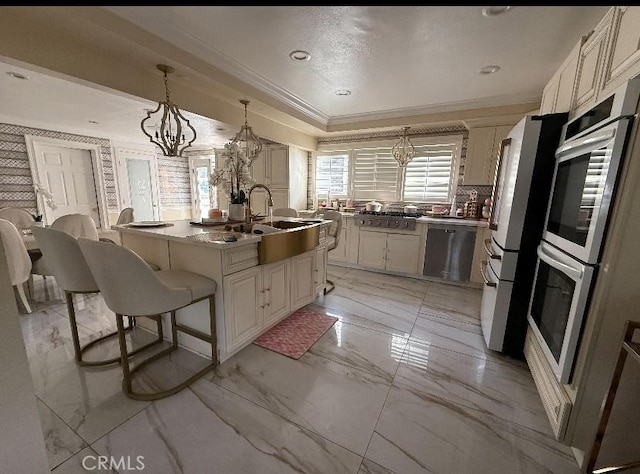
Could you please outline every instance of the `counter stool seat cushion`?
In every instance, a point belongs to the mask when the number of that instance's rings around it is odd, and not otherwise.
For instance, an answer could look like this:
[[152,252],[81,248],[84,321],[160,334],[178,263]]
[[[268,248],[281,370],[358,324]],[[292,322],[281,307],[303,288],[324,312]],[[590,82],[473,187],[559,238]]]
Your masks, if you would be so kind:
[[198,300],[215,293],[216,289],[216,283],[215,281],[195,273],[179,270],[160,270],[154,274],[167,286],[173,288],[185,288],[191,291],[191,300]]

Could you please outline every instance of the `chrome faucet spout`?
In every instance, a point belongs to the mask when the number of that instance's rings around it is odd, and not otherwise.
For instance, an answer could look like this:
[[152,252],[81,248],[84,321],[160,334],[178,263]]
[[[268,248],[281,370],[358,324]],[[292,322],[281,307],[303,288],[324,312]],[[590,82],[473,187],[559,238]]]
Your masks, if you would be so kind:
[[249,225],[251,222],[251,213],[252,215],[251,207],[251,195],[253,190],[257,188],[262,188],[266,190],[268,194],[268,206],[273,208],[273,204],[272,195],[270,189],[266,185],[262,184],[255,184],[249,189],[247,197],[247,212],[246,221]]

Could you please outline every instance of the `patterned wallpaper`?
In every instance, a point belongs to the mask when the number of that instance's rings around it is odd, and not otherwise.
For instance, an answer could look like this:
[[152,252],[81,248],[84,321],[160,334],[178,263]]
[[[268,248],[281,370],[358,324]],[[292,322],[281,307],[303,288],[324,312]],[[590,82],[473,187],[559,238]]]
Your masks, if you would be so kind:
[[107,139],[91,137],[16,125],[0,123],[0,207],[21,207],[32,213],[36,213],[36,201],[24,134],[42,137],[81,142],[100,146],[108,210],[118,212],[118,206],[110,141]]
[[161,204],[163,208],[172,209],[191,209],[191,192],[189,168],[189,161],[187,156],[181,157],[168,157],[158,153],[158,167],[160,195]]

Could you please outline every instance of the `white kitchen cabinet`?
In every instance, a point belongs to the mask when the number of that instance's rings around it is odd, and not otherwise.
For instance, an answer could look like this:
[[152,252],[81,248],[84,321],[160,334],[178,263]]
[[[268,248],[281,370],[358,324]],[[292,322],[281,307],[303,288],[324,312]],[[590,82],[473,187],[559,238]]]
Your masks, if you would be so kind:
[[611,9],[600,22],[581,46],[579,55],[575,85],[575,93],[572,106],[571,111],[584,110],[590,107],[596,102],[601,80],[601,74],[605,60],[607,41],[611,25],[614,9]]
[[387,244],[386,265],[385,269],[390,271],[415,274],[421,272],[422,261],[421,263],[418,257],[420,253],[420,236],[416,235],[387,234]]
[[263,311],[263,296],[262,267],[258,266],[224,277],[223,282],[225,299],[224,303],[226,343],[227,352],[232,352],[253,339],[260,333],[264,326]]
[[358,264],[367,267],[381,269],[385,269],[386,265],[386,249],[387,233],[359,230],[359,239]]
[[290,313],[290,288],[289,265],[287,260],[263,266],[262,272],[264,301],[264,325],[269,326]]
[[[251,167],[252,177],[256,184],[265,184],[271,191],[274,208],[285,207],[291,207],[295,209],[306,209],[306,199],[308,175],[307,158],[307,152],[298,148],[277,144],[264,145],[262,152],[254,161]],[[252,212],[257,214],[268,215],[268,196],[265,190],[258,188],[252,192],[251,204]]]
[[614,92],[623,82],[640,73],[640,27],[640,7],[621,6],[611,9],[612,21],[603,72],[599,97],[603,98]]
[[540,110],[540,114],[556,113],[563,112],[569,112],[572,106],[575,88],[577,70],[580,57],[580,53],[585,37],[582,37],[574,47],[569,55],[564,61],[545,87],[543,94]]
[[508,135],[514,124],[485,127],[469,128],[469,134],[467,152],[464,173],[464,185],[493,185],[496,165],[501,141]]
[[294,257],[290,260],[291,264],[291,311],[295,310],[312,302],[315,297],[315,289],[316,275],[315,271],[316,249],[310,251]]
[[360,230],[359,241],[358,264],[365,267],[374,268],[396,272],[415,274],[421,272],[421,263],[419,258],[421,247],[421,237],[416,235]]

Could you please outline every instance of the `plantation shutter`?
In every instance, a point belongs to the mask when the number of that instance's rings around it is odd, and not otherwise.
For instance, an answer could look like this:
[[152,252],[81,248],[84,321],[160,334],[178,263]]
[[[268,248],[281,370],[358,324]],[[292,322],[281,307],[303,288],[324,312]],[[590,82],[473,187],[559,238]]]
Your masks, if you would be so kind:
[[391,154],[391,147],[376,147],[374,148],[363,148],[354,150],[355,154],[354,191],[354,196],[356,200],[363,200],[376,199],[388,201],[395,201],[398,175],[398,164]]
[[317,156],[316,161],[316,194],[319,196],[346,197],[348,192],[349,157],[347,153],[341,153],[343,154],[325,155]]
[[405,171],[404,191],[403,200],[413,202],[448,202],[450,198],[450,192],[452,180],[453,164],[455,145],[451,144],[440,144],[438,145],[425,145],[415,146],[416,154],[411,162],[407,164]]

